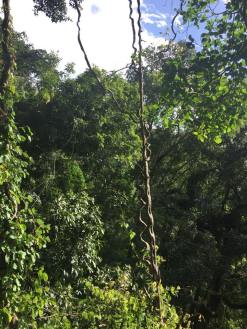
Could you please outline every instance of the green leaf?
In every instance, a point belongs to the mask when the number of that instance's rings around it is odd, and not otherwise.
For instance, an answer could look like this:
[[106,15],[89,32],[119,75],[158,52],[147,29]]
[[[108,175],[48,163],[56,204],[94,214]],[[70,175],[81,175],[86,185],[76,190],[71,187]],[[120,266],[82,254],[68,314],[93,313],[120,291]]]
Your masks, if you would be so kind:
[[217,144],[221,144],[222,142],[222,138],[220,136],[216,136],[214,139],[215,143]]
[[132,241],[136,235],[137,234],[133,231],[132,230],[129,234],[130,240]]

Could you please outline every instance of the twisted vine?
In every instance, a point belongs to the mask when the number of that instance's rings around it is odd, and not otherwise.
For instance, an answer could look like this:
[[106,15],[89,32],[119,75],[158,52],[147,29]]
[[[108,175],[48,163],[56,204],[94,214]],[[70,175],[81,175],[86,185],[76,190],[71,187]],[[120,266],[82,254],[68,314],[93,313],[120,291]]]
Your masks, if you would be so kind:
[[[141,5],[140,0],[137,0],[137,11],[138,15],[137,22],[137,36],[136,34],[135,23],[133,17],[133,5],[132,0],[129,0],[129,4],[130,12],[129,17],[131,21],[133,39],[132,46],[133,50],[132,65],[136,65],[135,58],[137,53],[137,67],[139,91],[139,105],[137,115],[139,120],[140,134],[142,145],[142,167],[143,187],[142,196],[140,199],[141,202],[139,214],[139,221],[143,228],[140,234],[140,239],[144,244],[149,254],[149,258],[143,256],[143,260],[149,265],[153,280],[156,284],[157,291],[158,305],[160,315],[161,325],[164,325],[163,310],[163,305],[161,293],[161,278],[157,254],[157,248],[156,237],[154,229],[155,222],[154,219],[152,201],[151,183],[150,172],[150,162],[151,152],[149,140],[150,133],[145,118],[144,86],[143,65],[142,57],[143,55],[142,41],[141,10]],[[138,42],[138,50],[135,45],[136,39]],[[147,236],[147,240],[145,240],[144,236],[145,232]]]

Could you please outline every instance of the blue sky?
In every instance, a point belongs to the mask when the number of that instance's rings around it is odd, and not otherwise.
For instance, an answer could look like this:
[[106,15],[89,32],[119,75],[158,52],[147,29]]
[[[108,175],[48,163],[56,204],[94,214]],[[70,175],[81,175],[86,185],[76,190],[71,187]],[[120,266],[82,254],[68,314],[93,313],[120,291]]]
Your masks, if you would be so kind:
[[[176,11],[176,10],[180,8],[180,0],[144,0],[144,6],[143,10],[145,16],[145,11],[151,12],[161,16],[161,18],[164,14],[165,18],[166,26],[162,27],[155,23],[155,19],[153,24],[149,24],[145,23],[145,18],[143,24],[148,31],[150,31],[155,35],[163,35],[167,37],[166,32],[171,38],[171,28],[172,20]],[[200,36],[203,31],[203,26],[199,29],[191,24],[187,26],[182,25],[182,18],[179,16],[177,19],[177,24],[175,24],[175,30],[177,34],[176,40],[186,40],[190,33],[199,45],[200,43]],[[228,1],[226,0],[216,0],[212,7],[216,12],[222,12],[224,8],[224,4]]]
[[[107,70],[111,70],[118,69],[124,66],[129,62],[132,51],[131,45],[132,41],[132,37],[130,23],[128,18],[129,12],[128,0],[84,0],[83,5],[81,31],[82,29],[82,40],[90,58],[91,62]],[[37,17],[32,12],[33,0],[11,0],[13,18],[14,26],[17,31],[25,31],[30,41],[35,47],[57,52],[62,59],[61,68],[68,62],[74,62],[76,65],[76,72],[79,73],[86,68],[85,62],[77,44],[75,20],[76,18],[74,10],[69,12],[73,22],[60,23],[58,24],[51,23],[48,18],[41,14]],[[142,18],[144,46],[151,44],[158,45],[166,42],[169,38],[169,34],[172,18],[175,12],[175,8],[179,7],[179,0],[142,0]],[[176,40],[185,39],[190,34],[199,37],[201,32],[194,28],[187,29],[181,25],[181,17],[178,17],[175,28],[180,31]],[[217,0],[220,6],[224,5],[223,0]]]

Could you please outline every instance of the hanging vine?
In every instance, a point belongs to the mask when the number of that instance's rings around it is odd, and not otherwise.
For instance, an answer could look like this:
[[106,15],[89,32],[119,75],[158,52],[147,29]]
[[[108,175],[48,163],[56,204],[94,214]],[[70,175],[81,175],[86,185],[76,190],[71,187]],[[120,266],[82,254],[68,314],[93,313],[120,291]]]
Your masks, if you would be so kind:
[[[134,52],[132,58],[131,68],[135,68],[135,58],[138,53],[138,70],[137,68],[139,84],[139,107],[137,115],[139,120],[140,134],[142,145],[142,174],[144,178],[143,181],[143,195],[141,199],[142,204],[140,210],[139,221],[144,227],[140,237],[145,244],[149,252],[149,259],[144,259],[148,262],[153,279],[156,285],[158,302],[158,306],[161,322],[163,325],[163,309],[161,293],[161,280],[157,254],[157,249],[156,238],[154,228],[154,219],[152,205],[152,200],[150,176],[150,169],[149,165],[151,153],[149,142],[149,134],[146,122],[145,121],[144,96],[144,81],[143,76],[142,51],[142,45],[141,34],[142,30],[141,23],[141,7],[140,0],[137,1],[137,5],[138,19],[137,23],[138,27],[138,35],[136,35],[135,22],[133,15],[133,10],[132,1],[129,0],[129,6],[130,12],[129,16],[131,23],[133,34],[133,40],[132,45]],[[94,70],[90,62],[81,40],[81,31],[80,27],[81,13],[81,8],[78,0],[73,0],[73,6],[77,12],[77,25],[78,33],[77,37],[79,46],[84,56],[85,61],[89,70],[99,86],[103,94],[110,94],[110,95],[118,109],[122,110],[112,91],[104,86]],[[148,236],[148,241],[146,241],[143,236],[146,232]],[[139,49],[135,46],[137,38],[138,40],[138,45]]]
[[[129,0],[129,7],[130,11],[129,16],[131,23],[133,39],[132,44],[133,51],[132,60],[132,66],[137,74],[139,89],[139,106],[137,112],[139,123],[140,135],[142,143],[142,167],[141,172],[142,182],[141,184],[142,188],[140,197],[141,205],[140,203],[139,221],[143,228],[140,235],[140,240],[144,243],[147,253],[144,254],[143,259],[149,266],[152,278],[156,286],[157,297],[158,301],[158,309],[160,316],[161,326],[164,326],[163,302],[161,294],[162,287],[161,284],[161,278],[158,259],[156,237],[154,228],[155,224],[152,203],[152,198],[150,174],[150,162],[151,152],[149,140],[150,132],[145,117],[144,84],[143,65],[142,31],[141,20],[142,16],[141,9],[141,4],[140,0],[137,0],[137,30],[135,27],[135,21],[133,17],[133,5],[132,0]],[[138,46],[138,50],[135,45],[137,40]]]
[[122,111],[122,108],[119,102],[115,96],[112,90],[106,87],[101,80],[95,71],[92,65],[91,64],[84,46],[83,45],[81,38],[81,30],[80,26],[81,18],[81,10],[80,1],[78,0],[72,0],[73,2],[73,6],[76,10],[77,14],[77,22],[76,22],[78,34],[77,32],[77,40],[80,48],[84,56],[85,61],[87,65],[87,67],[89,71],[94,78],[98,85],[103,95],[107,95],[108,94],[112,99],[118,110]]

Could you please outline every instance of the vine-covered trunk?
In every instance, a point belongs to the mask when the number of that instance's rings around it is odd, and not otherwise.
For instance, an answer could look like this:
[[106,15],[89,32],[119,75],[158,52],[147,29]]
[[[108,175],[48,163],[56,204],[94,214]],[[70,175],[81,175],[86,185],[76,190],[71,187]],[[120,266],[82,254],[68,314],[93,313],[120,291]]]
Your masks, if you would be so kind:
[[0,180],[0,235],[1,239],[0,260],[0,328],[17,328],[20,321],[30,323],[30,313],[34,318],[39,311],[36,306],[32,308],[27,300],[33,297],[33,284],[40,289],[38,297],[41,305],[43,297],[40,278],[35,275],[34,276],[36,261],[39,256],[38,250],[44,247],[47,241],[45,234],[48,228],[37,214],[33,204],[33,198],[23,188],[22,183],[28,174],[27,169],[30,159],[20,146],[29,136],[25,133],[21,133],[15,122],[14,103],[16,97],[15,86],[15,78],[14,74],[15,64],[14,48],[12,42],[13,33],[10,9],[10,0],[3,0],[2,43],[3,68],[1,73],[0,86]]
[[[4,156],[8,147],[12,147],[9,145],[9,126],[11,126],[12,116],[11,83],[11,76],[14,66],[14,58],[12,50],[11,41],[12,29],[11,25],[10,2],[9,0],[3,0],[2,3],[3,15],[3,19],[1,27],[2,31],[2,41],[1,43],[2,49],[3,67],[1,72],[0,85],[0,132],[1,140],[0,155],[2,159],[1,163],[4,163]],[[13,219],[17,216],[18,206],[11,194],[11,181],[8,181],[4,176],[3,167],[0,167],[1,170],[0,175],[0,196],[1,198],[0,203],[4,201],[4,199],[12,205],[12,213],[10,218]],[[0,289],[1,308],[4,309],[8,306],[7,288],[4,284],[4,279]],[[0,257],[1,267],[1,277],[5,277],[8,272],[8,264],[6,255],[3,250]],[[3,234],[1,238],[7,239],[7,233],[10,225],[7,219],[1,216],[3,230],[1,230]],[[15,328],[18,320],[16,314],[13,314],[9,319],[8,328]],[[4,242],[1,240],[1,252],[4,247]],[[8,167],[6,166],[5,170],[7,171]]]
[[13,68],[14,64],[14,59],[13,55],[11,51],[11,27],[10,4],[10,0],[3,0],[2,3],[3,13],[4,15],[1,28],[2,28],[2,48],[3,66],[1,74],[0,85],[0,107],[1,125],[3,125],[3,121],[7,120],[8,111],[8,107],[5,100],[7,94],[9,90],[10,78],[11,72]]

